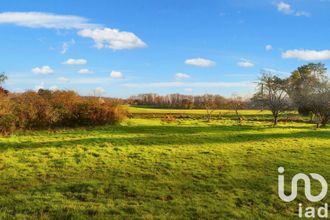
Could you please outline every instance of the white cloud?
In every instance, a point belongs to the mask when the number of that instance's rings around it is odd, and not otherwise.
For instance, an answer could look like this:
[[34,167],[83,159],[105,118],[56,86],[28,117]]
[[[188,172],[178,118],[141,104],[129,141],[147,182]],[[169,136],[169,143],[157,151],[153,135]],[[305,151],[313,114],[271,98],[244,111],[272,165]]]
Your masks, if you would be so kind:
[[175,77],[177,80],[181,80],[190,78],[190,75],[183,73],[177,73],[175,76]]
[[83,65],[87,63],[87,60],[83,59],[73,59],[71,58],[64,62],[64,64],[71,65]]
[[309,61],[326,60],[330,60],[330,50],[319,50],[321,51],[313,50],[296,49],[294,50],[288,50],[282,53],[282,58],[288,59],[291,58],[295,58],[301,60]]
[[61,54],[65,54],[68,50],[69,48],[69,44],[66,42],[65,41],[62,45],[62,47]]
[[252,62],[245,59],[240,59],[242,60],[238,62],[237,65],[241,67],[247,68],[252,67],[254,66],[254,62],[253,64]]
[[94,73],[94,71],[89,69],[83,68],[85,69],[80,69],[78,72],[78,73],[83,74],[90,74]]
[[110,77],[116,79],[121,79],[125,77],[123,75],[122,72],[118,71],[113,71],[110,73]]
[[309,12],[303,11],[297,11],[293,9],[292,9],[291,5],[282,1],[282,2],[277,3],[276,6],[278,11],[285,14],[290,15],[299,16],[297,17],[302,16],[309,17],[311,14]]
[[92,28],[96,28],[100,26],[100,25],[88,23],[88,19],[82,17],[69,15],[59,15],[50,13],[34,12],[4,12],[0,14],[0,24],[14,24],[20,26],[34,28],[39,28],[62,29],[77,29]]
[[37,67],[33,68],[32,71],[34,74],[39,74],[46,75],[54,73],[54,70],[50,67],[46,65],[47,66]]
[[103,48],[110,48],[114,50],[141,48],[146,47],[146,44],[132,32],[126,32],[117,30],[119,29],[103,28],[100,28],[96,29],[84,29],[78,32],[78,35],[84,37],[93,39],[95,42],[95,47],[100,49]]
[[254,88],[255,86],[256,85],[251,82],[156,82],[152,83],[132,83],[122,84],[123,86],[133,88],[163,88],[178,87],[199,88],[232,88],[234,87],[239,88],[243,87]]
[[292,13],[292,9],[290,4],[284,2],[280,2],[276,5],[278,10],[279,11],[283,13],[289,14]]
[[[39,28],[58,29],[56,30],[65,29],[75,29],[79,30],[77,34],[83,37],[92,38],[95,42],[97,48],[110,48],[114,50],[129,49],[146,47],[146,44],[138,37],[132,32],[120,31],[117,29],[113,29],[102,26],[104,25],[90,23],[89,20],[83,17],[71,15],[60,15],[51,13],[35,12],[4,12],[0,14],[0,24],[12,24],[25,27],[34,28]],[[69,46],[66,42],[62,46],[62,53],[65,54]]]
[[190,59],[188,59],[184,62],[186,63],[184,64],[191,65],[202,67],[210,67],[215,65],[215,62],[214,61],[202,58],[194,58]]
[[72,39],[71,41],[65,42],[62,44],[62,47],[61,54],[65,54],[68,50],[70,46],[75,44],[75,41]]
[[270,44],[269,44],[265,46],[265,50],[267,51],[271,51],[273,48],[274,47]]
[[70,81],[68,78],[64,77],[59,77],[58,80],[62,82],[67,83]]
[[99,87],[95,88],[95,90],[93,92],[95,96],[100,96],[106,93],[105,89],[102,88],[102,87]]

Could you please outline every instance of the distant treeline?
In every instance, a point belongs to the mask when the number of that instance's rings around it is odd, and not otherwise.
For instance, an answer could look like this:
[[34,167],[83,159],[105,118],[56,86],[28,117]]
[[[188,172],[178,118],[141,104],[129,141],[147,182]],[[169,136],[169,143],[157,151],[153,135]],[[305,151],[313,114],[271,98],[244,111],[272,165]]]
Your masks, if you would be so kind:
[[237,96],[226,98],[220,95],[214,95],[208,94],[195,96],[178,94],[160,95],[152,93],[136,95],[126,99],[115,99],[96,97],[83,97],[72,91],[54,91],[41,89],[38,91],[29,91],[22,93],[11,93],[1,86],[7,78],[4,73],[0,75],[0,133],[8,134],[17,129],[49,128],[63,126],[100,125],[115,123],[120,121],[125,117],[126,113],[122,106],[126,104],[141,106],[164,108],[189,109],[205,109],[209,121],[211,118],[212,112],[216,109],[234,109],[239,119],[239,109],[269,109],[272,113],[274,120],[274,125],[277,124],[280,114],[286,111],[295,109],[301,114],[310,115],[312,120],[319,126],[326,126],[330,118],[330,82],[325,65],[320,63],[311,63],[306,65],[301,66],[294,70],[288,78],[282,78],[271,72],[263,72],[257,86],[257,91],[252,98],[247,100]]
[[235,109],[239,101],[241,108],[253,108],[253,106],[250,102],[250,100],[243,100],[243,98],[237,96],[230,98],[226,98],[220,95],[215,95],[209,94],[193,96],[192,95],[174,94],[164,95],[164,96],[153,93],[149,93],[145,94],[141,94],[134,96],[128,97],[128,103],[132,105],[141,106],[155,107],[162,108],[190,109],[205,109],[207,105],[212,105],[212,108],[225,109]]
[[251,99],[245,100],[238,96],[228,98],[218,95],[211,95],[207,94],[198,96],[185,95],[179,94],[172,94],[163,96],[151,93],[133,96],[128,99],[129,104],[134,105],[165,108],[200,109],[206,109],[208,116],[215,109],[235,109],[238,116],[238,109],[268,109],[272,112],[274,119],[274,125],[276,125],[279,119],[280,113],[290,110],[296,110],[301,114],[311,116],[311,121],[314,121],[318,126],[326,126],[330,118],[330,82],[325,65],[321,63],[311,63],[301,66],[292,72],[290,76],[286,78],[282,78],[271,72],[262,72],[259,82],[257,86],[257,91]]

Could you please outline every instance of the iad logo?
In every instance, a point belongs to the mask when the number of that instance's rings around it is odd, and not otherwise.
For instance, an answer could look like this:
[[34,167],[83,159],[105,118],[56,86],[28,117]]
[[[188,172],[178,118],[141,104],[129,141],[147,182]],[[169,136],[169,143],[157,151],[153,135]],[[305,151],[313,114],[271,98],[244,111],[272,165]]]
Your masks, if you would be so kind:
[[[328,186],[327,182],[324,177],[318,174],[314,173],[309,173],[310,177],[308,175],[301,173],[298,174],[293,177],[291,183],[291,195],[285,195],[284,182],[284,173],[285,171],[283,167],[279,167],[278,170],[279,174],[278,179],[278,194],[281,199],[286,202],[290,202],[296,199],[298,191],[298,185],[297,187],[299,181],[303,181],[305,188],[305,197],[311,202],[318,202],[325,198],[328,190]],[[316,210],[314,207],[308,207],[303,210],[302,204],[299,204],[299,217],[313,218],[317,217],[322,218],[328,218],[328,205],[329,204],[325,203],[324,207],[321,207]],[[322,188],[321,192],[315,196],[311,194],[311,181],[310,176],[313,179],[318,181],[321,184]]]
[[[296,175],[292,178],[291,185],[291,193],[289,196],[285,195],[284,188],[284,175],[279,175],[278,180],[278,192],[279,196],[282,200],[286,202],[290,202],[294,200],[297,196],[297,185],[300,180],[304,181],[305,185],[305,195],[308,200],[312,202],[318,202],[325,198],[327,194],[328,186],[326,181],[324,177],[320,175],[315,173],[311,173],[310,176],[314,179],[320,182],[322,187],[322,190],[319,195],[315,196],[314,197],[311,193],[311,181],[309,177],[305,174],[300,173]],[[285,171],[283,167],[279,167],[278,170],[279,174],[284,174],[284,170]]]

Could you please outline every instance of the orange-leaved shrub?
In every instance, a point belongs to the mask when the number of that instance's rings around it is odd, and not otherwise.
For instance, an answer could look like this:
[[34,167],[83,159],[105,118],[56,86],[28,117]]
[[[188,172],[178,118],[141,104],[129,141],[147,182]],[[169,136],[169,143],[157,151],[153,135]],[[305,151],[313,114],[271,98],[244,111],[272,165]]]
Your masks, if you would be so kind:
[[0,91],[0,133],[4,135],[9,135],[15,130],[16,126],[16,119],[15,115],[12,114],[12,107],[11,102],[9,98],[6,93]]
[[53,109],[49,101],[37,93],[33,91],[28,91],[18,95],[16,95],[11,99],[13,107],[12,114],[16,116],[17,121],[16,124],[18,128],[25,129],[39,128],[43,128],[47,127],[52,124],[52,119]]
[[112,102],[109,99],[93,97],[85,97],[79,96],[75,91],[58,91],[42,90],[42,89],[37,92],[33,91],[28,91],[20,94],[0,95],[0,133],[4,135],[8,135],[16,129],[23,129],[21,130],[46,128],[63,127],[88,126],[114,124],[123,120],[126,116],[126,111],[120,104]]
[[121,121],[127,114],[125,110],[121,106],[115,105],[111,102],[100,98],[86,98],[76,106],[75,113],[75,119],[77,124],[82,125],[99,125],[112,124]]

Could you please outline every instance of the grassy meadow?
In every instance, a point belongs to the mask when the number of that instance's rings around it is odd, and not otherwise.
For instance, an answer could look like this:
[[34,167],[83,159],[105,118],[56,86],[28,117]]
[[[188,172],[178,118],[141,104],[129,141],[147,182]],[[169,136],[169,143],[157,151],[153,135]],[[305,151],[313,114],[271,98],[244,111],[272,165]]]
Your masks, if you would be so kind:
[[[298,203],[307,204],[303,194],[299,193],[298,199],[291,203],[284,203],[277,197],[277,167],[285,166],[287,179],[299,172],[315,172],[323,175],[326,179],[330,179],[330,128],[315,129],[315,125],[303,122],[281,121],[278,127],[271,127],[270,112],[253,110],[239,111],[246,117],[240,126],[234,119],[234,111],[224,110],[213,112],[219,116],[208,122],[194,115],[204,115],[206,110],[169,110],[130,108],[131,116],[119,125],[90,128],[64,129],[40,131],[17,132],[13,136],[0,138],[0,219],[296,219]],[[162,122],[161,115],[170,113],[190,115],[169,123]],[[289,116],[300,117],[291,112]],[[319,186],[312,188],[317,191]],[[153,117],[143,117],[149,114]]]

